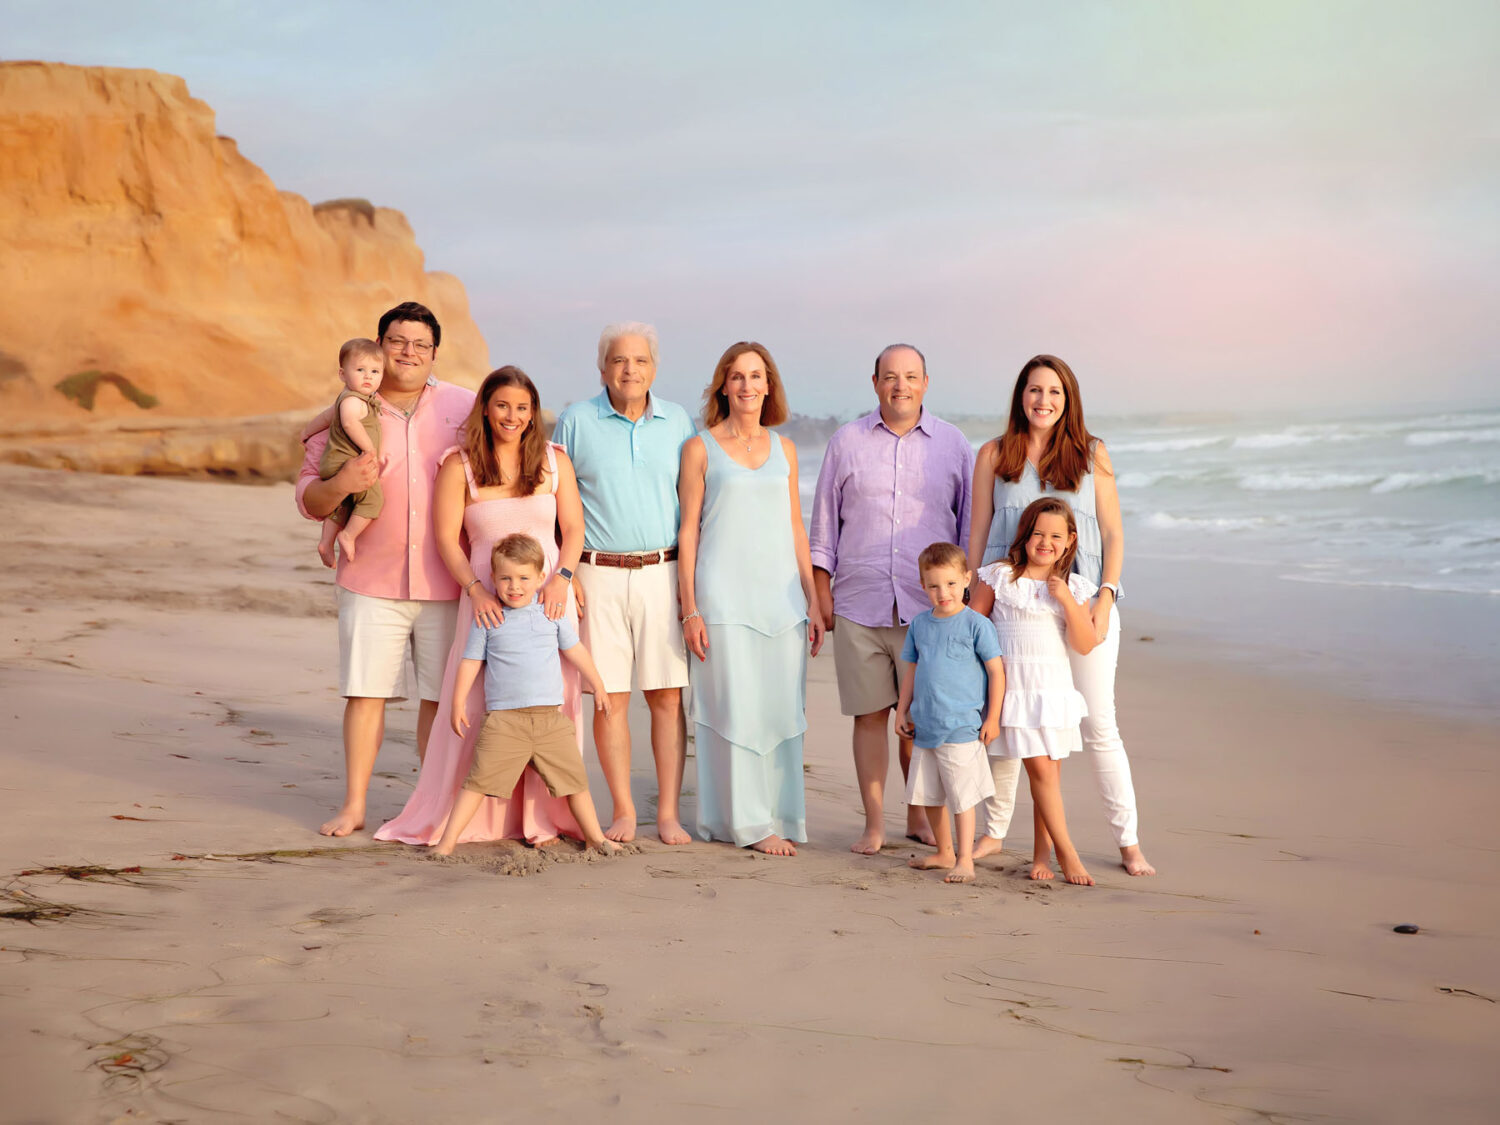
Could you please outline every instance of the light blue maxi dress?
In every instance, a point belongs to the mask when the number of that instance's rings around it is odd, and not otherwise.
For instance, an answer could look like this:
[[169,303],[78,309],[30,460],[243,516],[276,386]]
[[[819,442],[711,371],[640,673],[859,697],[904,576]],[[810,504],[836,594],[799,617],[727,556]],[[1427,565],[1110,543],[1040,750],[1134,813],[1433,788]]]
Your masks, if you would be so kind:
[[806,841],[803,766],[808,605],[799,577],[791,524],[788,463],[779,437],[773,433],[770,456],[754,471],[736,463],[710,434],[702,432],[707,461],[699,548],[694,577],[697,608],[703,615],[709,643],[706,662],[689,653],[690,679],[688,706],[696,738],[698,836],[748,846],[773,834],[799,842]]

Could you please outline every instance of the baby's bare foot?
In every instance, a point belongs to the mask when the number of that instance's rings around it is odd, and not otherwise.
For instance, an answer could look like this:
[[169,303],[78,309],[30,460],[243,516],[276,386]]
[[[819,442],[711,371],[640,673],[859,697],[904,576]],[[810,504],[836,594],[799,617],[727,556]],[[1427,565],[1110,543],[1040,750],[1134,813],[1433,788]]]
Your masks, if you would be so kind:
[[973,858],[977,860],[993,855],[1001,855],[1003,848],[1003,840],[985,835],[979,838],[974,845]]
[[961,884],[974,882],[975,876],[974,867],[972,861],[960,861],[953,868],[944,878],[944,883]]
[[325,542],[320,541],[318,548],[318,552],[320,559],[326,567],[331,568],[335,567],[336,563],[335,541],[331,539]]
[[946,870],[954,868],[956,863],[956,856],[951,852],[947,854],[939,853],[933,855],[914,857],[908,861],[908,866],[918,870],[926,870],[939,869]]
[[1151,876],[1157,873],[1155,868],[1146,858],[1138,844],[1120,848],[1123,865],[1130,876]]
[[768,855],[793,857],[797,855],[795,844],[790,841],[773,834],[748,846],[753,850]]

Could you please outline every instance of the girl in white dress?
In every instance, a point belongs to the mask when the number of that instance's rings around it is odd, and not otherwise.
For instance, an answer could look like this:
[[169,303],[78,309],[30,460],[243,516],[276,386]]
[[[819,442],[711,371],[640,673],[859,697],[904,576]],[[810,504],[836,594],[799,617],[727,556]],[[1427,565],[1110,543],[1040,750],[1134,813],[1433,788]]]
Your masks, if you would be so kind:
[[1074,688],[1068,649],[1087,655],[1101,640],[1087,606],[1097,588],[1087,578],[1071,573],[1078,537],[1072,508],[1060,499],[1045,496],[1028,505],[1021,517],[1007,557],[980,569],[976,576],[996,591],[990,617],[998,630],[1006,675],[1006,688],[1001,717],[1001,737],[989,746],[991,760],[1022,759],[1027,772],[1034,809],[1034,855],[1029,877],[1038,881],[1055,878],[1050,864],[1053,848],[1065,879],[1071,884],[1094,885],[1068,836],[1060,787],[1059,761],[1081,748],[1080,723],[1087,712],[1084,696]]

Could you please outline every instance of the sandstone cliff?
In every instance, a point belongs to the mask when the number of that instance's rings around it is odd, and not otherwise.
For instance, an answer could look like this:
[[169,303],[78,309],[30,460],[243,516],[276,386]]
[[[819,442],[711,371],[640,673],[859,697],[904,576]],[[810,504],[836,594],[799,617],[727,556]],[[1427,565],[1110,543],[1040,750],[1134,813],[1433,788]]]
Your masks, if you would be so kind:
[[[423,255],[403,214],[356,199],[315,205],[281,190],[227,138],[216,136],[213,110],[190,95],[183,80],[151,71],[0,62],[0,374],[0,405],[12,447],[23,428],[34,424],[55,446],[76,423],[81,437],[116,418],[131,432],[173,427],[178,419],[236,419],[318,408],[335,394],[338,344],[354,335],[374,335],[378,314],[399,301],[415,298],[433,308],[445,328],[437,371],[442,378],[473,386],[489,368],[487,346],[469,314],[466,293],[456,277],[425,271]],[[143,471],[126,457],[117,471]]]

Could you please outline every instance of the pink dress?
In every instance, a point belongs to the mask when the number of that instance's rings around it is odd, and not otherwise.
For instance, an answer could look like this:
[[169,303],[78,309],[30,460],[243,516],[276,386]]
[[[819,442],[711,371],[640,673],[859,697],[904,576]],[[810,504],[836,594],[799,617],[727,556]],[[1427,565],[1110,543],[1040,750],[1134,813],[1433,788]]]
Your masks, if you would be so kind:
[[[375,838],[430,846],[438,841],[449,812],[471,764],[474,740],[484,720],[483,677],[478,678],[467,702],[470,724],[463,739],[453,733],[450,718],[453,684],[474,616],[469,596],[460,593],[455,640],[447,662],[438,710],[417,784],[401,813],[377,830]],[[554,490],[530,496],[480,500],[468,459],[458,446],[445,451],[440,463],[456,452],[462,459],[468,483],[468,499],[463,518],[474,574],[492,590],[490,557],[494,544],[510,533],[526,533],[538,540],[546,554],[548,578],[554,573],[559,561],[554,529],[557,508]],[[509,800],[487,797],[458,842],[524,838],[533,843],[565,834],[579,839],[583,836],[564,799],[551,797],[540,777],[528,766]],[[583,745],[581,681],[575,668],[563,661],[564,701],[559,709],[573,720],[581,754]],[[548,445],[547,456],[552,490],[556,488],[555,446]],[[570,588],[564,615],[577,628],[577,613]]]

